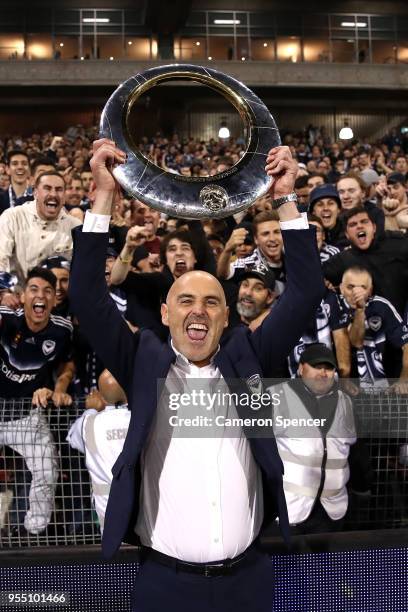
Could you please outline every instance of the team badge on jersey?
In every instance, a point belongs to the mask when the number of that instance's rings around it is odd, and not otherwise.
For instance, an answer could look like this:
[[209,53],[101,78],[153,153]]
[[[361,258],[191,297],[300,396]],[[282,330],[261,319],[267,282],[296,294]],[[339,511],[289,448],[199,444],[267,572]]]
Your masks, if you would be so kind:
[[11,343],[11,345],[13,348],[17,348],[17,344],[18,345],[20,341],[22,336],[20,332],[17,332]]
[[51,340],[45,340],[42,345],[42,350],[45,356],[47,356],[51,354],[54,350],[56,345],[55,341]]
[[259,374],[254,374],[247,379],[246,382],[251,394],[262,394],[263,392],[263,386],[261,378]]
[[379,331],[382,325],[382,318],[379,316],[373,316],[368,319],[368,325],[371,330],[375,332]]

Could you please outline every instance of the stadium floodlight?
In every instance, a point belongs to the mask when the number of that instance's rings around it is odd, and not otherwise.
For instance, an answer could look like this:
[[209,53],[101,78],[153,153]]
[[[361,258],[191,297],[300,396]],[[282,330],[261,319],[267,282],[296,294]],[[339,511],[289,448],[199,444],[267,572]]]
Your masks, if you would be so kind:
[[83,18],[83,23],[109,23],[111,19],[107,18]]
[[222,122],[221,120],[220,128],[218,133],[218,137],[221,139],[228,139],[230,136],[230,131],[225,120],[223,120]]
[[365,22],[341,22],[341,27],[353,27],[357,26],[359,28],[363,28],[367,27],[367,23]]
[[241,21],[237,19],[215,19],[214,22],[214,24],[219,25],[240,25]]
[[353,138],[354,136],[353,130],[350,127],[347,120],[344,121],[344,126],[340,129],[338,137],[342,140],[349,140]]

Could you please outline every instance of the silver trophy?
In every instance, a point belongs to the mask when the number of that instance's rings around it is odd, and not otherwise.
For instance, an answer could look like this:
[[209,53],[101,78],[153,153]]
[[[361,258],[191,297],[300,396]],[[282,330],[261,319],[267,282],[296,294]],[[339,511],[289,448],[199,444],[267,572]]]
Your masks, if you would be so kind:
[[[279,132],[274,120],[266,106],[252,91],[239,81],[217,70],[189,64],[173,64],[150,69],[132,77],[119,86],[109,99],[102,113],[100,125],[100,136],[112,139],[127,155],[127,162],[114,168],[113,173],[117,181],[128,194],[150,206],[173,217],[179,217],[187,219],[222,218],[246,210],[255,200],[267,194],[271,184],[271,177],[267,176],[264,169],[267,154],[270,149],[281,144]],[[188,79],[207,85],[221,94],[234,105],[243,120],[247,133],[247,147],[241,159],[230,169],[211,177],[188,177],[165,171],[146,158],[138,149],[137,144],[133,139],[128,120],[133,104],[142,94],[159,83],[178,78]]]

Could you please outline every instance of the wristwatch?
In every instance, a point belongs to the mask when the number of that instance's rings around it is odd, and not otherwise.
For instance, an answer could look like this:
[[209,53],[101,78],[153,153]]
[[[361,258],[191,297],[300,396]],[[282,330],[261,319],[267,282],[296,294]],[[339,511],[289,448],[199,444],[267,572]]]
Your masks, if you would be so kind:
[[293,202],[297,203],[298,199],[296,194],[297,193],[293,192],[291,193],[283,196],[273,200],[272,203],[272,207],[275,211],[276,210],[281,206],[286,203]]

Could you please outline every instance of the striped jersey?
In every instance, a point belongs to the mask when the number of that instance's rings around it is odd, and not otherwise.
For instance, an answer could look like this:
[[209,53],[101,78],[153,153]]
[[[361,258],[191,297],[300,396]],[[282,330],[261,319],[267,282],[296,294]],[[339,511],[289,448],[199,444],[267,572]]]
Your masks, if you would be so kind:
[[[408,343],[408,329],[395,308],[390,301],[377,295],[368,298],[365,311],[365,332],[364,343],[361,349],[353,348],[352,355],[352,376],[359,378],[361,387],[381,387],[388,386],[383,360],[385,348],[387,342],[398,349]],[[341,311],[347,316],[347,325],[351,324],[353,320],[355,311],[349,305],[343,296],[339,296]]]
[[332,349],[332,332],[347,326],[347,319],[345,315],[342,316],[337,296],[333,291],[327,289],[324,297],[316,311],[314,319],[310,321],[310,325],[305,331],[297,344],[288,356],[288,366],[290,375],[292,378],[296,377],[299,362],[302,353],[308,344],[319,343],[325,344],[328,348]]
[[33,332],[27,326],[23,308],[15,311],[6,307],[0,307],[0,397],[6,398],[31,397],[34,391],[45,386],[53,389],[54,385],[52,378],[53,373],[60,364],[69,361],[71,357],[72,325],[68,319],[55,315],[51,315],[47,326],[39,332]]
[[323,264],[329,259],[340,252],[340,249],[337,247],[329,244],[323,243],[322,247],[319,252],[321,264]]

